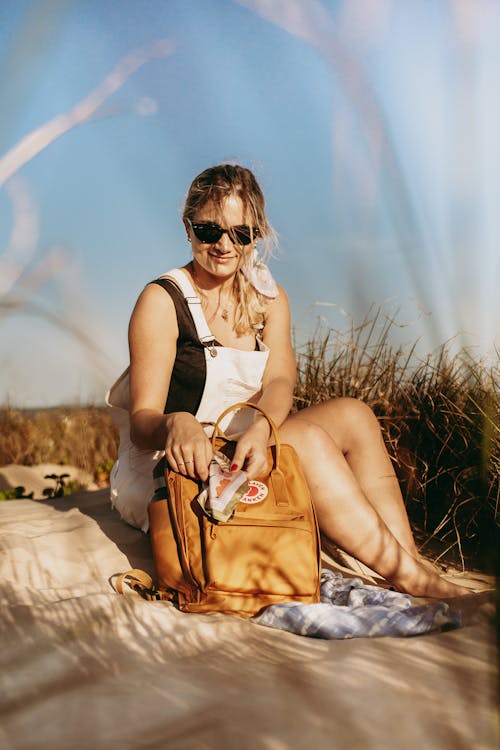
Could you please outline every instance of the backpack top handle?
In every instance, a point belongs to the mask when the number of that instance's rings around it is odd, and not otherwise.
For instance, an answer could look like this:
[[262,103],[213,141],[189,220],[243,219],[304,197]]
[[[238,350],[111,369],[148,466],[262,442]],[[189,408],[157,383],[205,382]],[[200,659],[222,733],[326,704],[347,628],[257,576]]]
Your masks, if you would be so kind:
[[261,407],[251,402],[239,402],[224,410],[215,423],[212,438],[212,447],[215,452],[215,443],[218,436],[220,422],[229,413],[240,408],[252,408],[260,412],[269,423],[275,443],[275,449],[274,464],[270,472],[269,479],[273,486],[276,505],[288,507],[290,503],[289,494],[285,477],[280,467],[281,444],[277,427],[273,421]]
[[239,402],[225,409],[219,416],[214,426],[212,437],[212,447],[215,451],[215,444],[216,440],[219,435],[219,424],[228,414],[235,410],[242,408],[251,408],[261,413],[268,422],[271,428],[271,432],[273,436],[275,444],[275,468],[279,468],[280,448],[280,440],[278,430],[274,422],[261,407],[251,402]]

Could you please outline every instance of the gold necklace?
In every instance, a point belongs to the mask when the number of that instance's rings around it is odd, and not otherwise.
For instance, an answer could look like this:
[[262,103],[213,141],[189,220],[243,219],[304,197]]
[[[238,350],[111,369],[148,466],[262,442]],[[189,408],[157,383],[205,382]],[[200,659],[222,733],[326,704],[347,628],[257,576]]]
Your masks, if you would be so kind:
[[[218,301],[216,312],[219,312],[221,318],[226,322],[228,322],[230,313],[232,309],[233,305],[226,305],[220,310],[220,291],[219,293],[219,303]],[[197,292],[200,299],[205,301],[208,310],[208,295],[200,289],[196,281],[194,267],[192,267],[191,275],[195,289]]]

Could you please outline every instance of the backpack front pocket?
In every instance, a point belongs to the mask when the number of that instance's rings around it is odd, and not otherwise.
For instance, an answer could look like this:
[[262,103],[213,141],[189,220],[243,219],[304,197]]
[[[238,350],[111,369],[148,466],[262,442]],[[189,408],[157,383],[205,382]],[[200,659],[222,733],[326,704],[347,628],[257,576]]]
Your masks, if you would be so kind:
[[205,569],[206,589],[247,594],[267,594],[283,596],[299,596],[315,595],[314,582],[318,572],[317,545],[309,523],[303,515],[291,513],[268,514],[260,516],[236,513],[229,522],[216,524],[203,517],[203,543],[205,547],[204,563]]

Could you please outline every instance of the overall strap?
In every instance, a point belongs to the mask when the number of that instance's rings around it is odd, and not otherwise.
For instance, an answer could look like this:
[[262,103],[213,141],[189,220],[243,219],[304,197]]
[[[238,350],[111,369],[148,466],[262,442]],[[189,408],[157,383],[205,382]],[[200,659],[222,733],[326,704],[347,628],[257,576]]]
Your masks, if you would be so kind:
[[203,345],[212,344],[216,340],[209,328],[203,312],[200,298],[197,295],[191,283],[186,274],[179,269],[173,269],[158,278],[166,278],[174,281],[183,294],[194,322],[197,334],[200,341]]

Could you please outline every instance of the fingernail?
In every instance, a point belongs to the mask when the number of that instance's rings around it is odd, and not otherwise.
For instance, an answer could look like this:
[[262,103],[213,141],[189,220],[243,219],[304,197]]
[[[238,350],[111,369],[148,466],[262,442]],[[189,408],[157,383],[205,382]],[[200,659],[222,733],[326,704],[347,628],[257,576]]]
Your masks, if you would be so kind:
[[232,464],[230,468],[230,471],[234,471],[238,469],[238,468],[237,464]]

